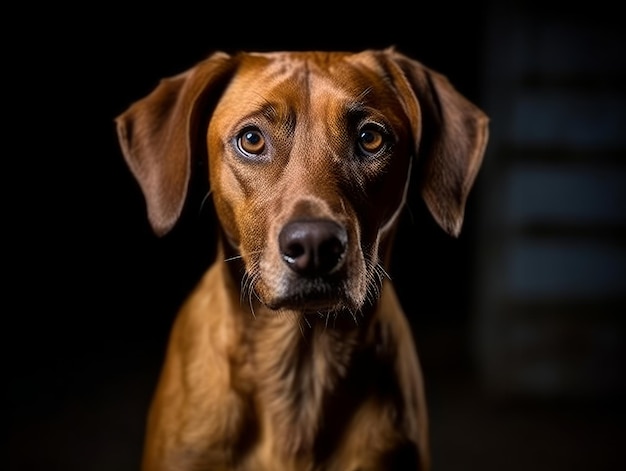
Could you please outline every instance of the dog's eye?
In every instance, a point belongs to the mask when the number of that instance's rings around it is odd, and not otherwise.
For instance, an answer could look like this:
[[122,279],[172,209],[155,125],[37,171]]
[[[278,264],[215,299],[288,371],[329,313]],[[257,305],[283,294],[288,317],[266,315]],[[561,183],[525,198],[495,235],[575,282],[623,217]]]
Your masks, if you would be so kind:
[[237,146],[242,153],[249,155],[258,155],[264,152],[266,145],[264,136],[259,129],[252,127],[243,130],[237,137]]
[[387,146],[387,136],[384,130],[376,125],[369,125],[364,127],[359,130],[358,141],[358,147],[361,153],[367,156],[375,155]]

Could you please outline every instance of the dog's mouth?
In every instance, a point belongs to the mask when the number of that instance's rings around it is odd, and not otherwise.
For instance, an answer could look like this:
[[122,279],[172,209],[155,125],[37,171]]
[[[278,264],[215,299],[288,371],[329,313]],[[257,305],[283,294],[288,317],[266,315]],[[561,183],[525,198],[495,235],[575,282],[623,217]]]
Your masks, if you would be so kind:
[[284,288],[279,293],[267,296],[265,290],[259,290],[259,297],[266,306],[273,310],[294,310],[306,312],[331,312],[349,308],[357,309],[353,302],[347,294],[345,281],[338,277],[323,278],[319,277],[294,280],[285,284]]
[[334,272],[323,275],[310,276],[295,272],[283,263],[267,266],[263,262],[259,263],[260,268],[256,272],[247,274],[248,281],[244,283],[244,288],[249,290],[261,303],[270,309],[275,311],[286,310],[297,311],[303,313],[336,313],[342,311],[357,313],[361,311],[368,302],[375,303],[379,294],[383,276],[374,269],[368,270],[363,260],[358,256],[356,260],[347,256],[341,267]]

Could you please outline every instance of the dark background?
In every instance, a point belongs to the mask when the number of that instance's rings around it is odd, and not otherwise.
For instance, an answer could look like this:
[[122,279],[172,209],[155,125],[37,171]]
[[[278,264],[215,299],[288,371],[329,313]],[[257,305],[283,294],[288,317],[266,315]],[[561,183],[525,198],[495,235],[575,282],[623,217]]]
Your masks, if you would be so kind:
[[[547,81],[548,97],[574,90],[574,94],[607,93],[624,104],[625,39],[617,13],[599,1],[576,10],[551,2],[512,2],[509,8],[484,0],[477,2],[427,4],[393,1],[371,4],[322,4],[293,4],[282,14],[265,4],[229,4],[216,8],[171,5],[139,10],[127,4],[85,8],[40,7],[4,20],[18,26],[7,47],[5,69],[7,113],[5,120],[5,241],[5,362],[8,373],[8,470],[138,470],[145,415],[162,359],[170,325],[177,308],[212,259],[214,239],[208,211],[201,211],[197,200],[191,200],[179,227],[161,240],[148,227],[143,198],[119,151],[112,120],[131,103],[149,93],[161,78],[182,72],[213,51],[308,49],[355,50],[393,46],[448,76],[457,89],[491,115],[493,140],[468,205],[465,228],[459,240],[448,237],[435,225],[420,200],[412,200],[404,216],[392,273],[416,334],[430,404],[434,470],[607,470],[623,464],[624,424],[624,268],[624,193],[618,190],[609,204],[619,217],[599,224],[532,225],[518,233],[502,232],[502,208],[492,214],[492,205],[501,199],[505,162],[554,163],[556,154],[580,167],[591,156],[623,173],[624,143],[621,105],[586,120],[608,138],[582,150],[574,144],[525,146],[507,137],[514,99]],[[490,299],[489,286],[507,274],[492,273],[498,259],[508,254],[505,238],[583,239],[614,248],[603,277],[613,291],[578,302],[574,293],[536,304],[514,297],[508,309]],[[518,319],[550,318],[554,312],[560,313],[547,332],[540,324],[528,344],[499,355],[491,336],[481,336],[495,318],[504,331],[522,332]],[[581,64],[576,73],[539,76],[516,69],[518,51],[540,51],[544,64]],[[559,363],[542,378],[514,380],[526,363],[545,365]],[[586,342],[585,332],[594,332],[596,318],[601,318],[612,349]],[[598,359],[598,368],[578,368],[581,358]],[[486,355],[517,361],[493,365]],[[558,376],[558,371],[574,372],[571,381]],[[537,353],[534,337],[548,346]],[[553,53],[550,47],[555,37],[560,47]],[[563,338],[570,352],[563,357]],[[531,123],[540,117],[521,115]]]

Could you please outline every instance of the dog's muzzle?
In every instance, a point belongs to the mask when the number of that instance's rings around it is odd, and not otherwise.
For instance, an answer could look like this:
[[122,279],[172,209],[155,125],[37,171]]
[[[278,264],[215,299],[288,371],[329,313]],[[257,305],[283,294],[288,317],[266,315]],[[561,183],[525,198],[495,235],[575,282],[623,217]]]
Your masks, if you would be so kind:
[[264,298],[267,306],[273,309],[294,309],[308,311],[322,311],[335,310],[350,303],[350,285],[348,265],[349,237],[345,227],[332,219],[312,219],[294,220],[286,223],[278,233],[277,244],[279,267],[269,268],[265,273],[271,287]]

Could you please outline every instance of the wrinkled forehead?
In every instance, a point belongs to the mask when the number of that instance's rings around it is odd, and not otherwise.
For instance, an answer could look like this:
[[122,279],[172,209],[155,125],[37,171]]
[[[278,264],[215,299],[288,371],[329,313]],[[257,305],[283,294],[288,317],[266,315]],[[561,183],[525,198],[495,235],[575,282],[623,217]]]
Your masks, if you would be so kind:
[[402,106],[397,93],[382,66],[374,56],[362,53],[357,54],[334,52],[295,52],[291,53],[246,54],[241,56],[238,69],[222,98],[222,104],[230,109],[236,109],[243,114],[250,111],[267,107],[315,111],[324,111],[326,115],[334,110],[368,107],[393,116],[402,114]]

